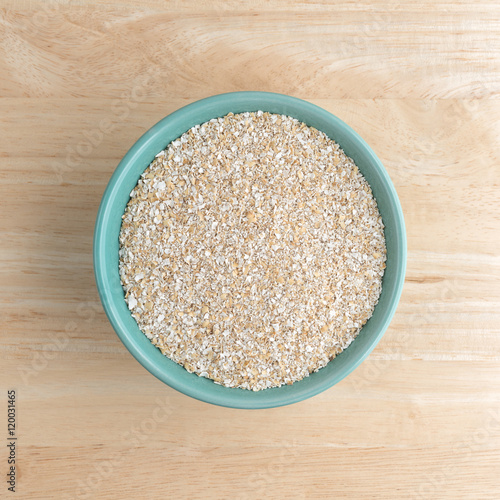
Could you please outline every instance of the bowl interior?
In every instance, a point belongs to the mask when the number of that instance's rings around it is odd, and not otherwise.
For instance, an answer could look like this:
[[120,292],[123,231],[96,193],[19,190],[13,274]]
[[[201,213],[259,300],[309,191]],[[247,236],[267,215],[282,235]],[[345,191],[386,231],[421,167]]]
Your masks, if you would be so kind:
[[[359,135],[337,117],[310,103],[284,95],[260,92],[238,92],[210,97],[184,107],[163,119],[141,137],[125,156],[115,171],[105,191],[98,213],[94,237],[94,267],[97,286],[106,313],[113,327],[125,345],[137,360],[154,375],[172,387],[192,397],[219,405],[240,408],[265,408],[289,404],[308,398],[330,387],[345,377],[364,360],[382,337],[394,314],[403,286],[406,262],[406,238],[402,210],[392,182],[380,161]],[[223,387],[189,372],[160,353],[139,329],[125,302],[118,269],[119,233],[123,214],[131,192],[139,178],[158,152],[193,126],[226,114],[258,110],[288,115],[324,132],[339,144],[355,162],[373,190],[384,223],[387,252],[387,266],[383,281],[381,296],[373,315],[350,346],[321,370],[292,385],[255,392],[241,389]]]

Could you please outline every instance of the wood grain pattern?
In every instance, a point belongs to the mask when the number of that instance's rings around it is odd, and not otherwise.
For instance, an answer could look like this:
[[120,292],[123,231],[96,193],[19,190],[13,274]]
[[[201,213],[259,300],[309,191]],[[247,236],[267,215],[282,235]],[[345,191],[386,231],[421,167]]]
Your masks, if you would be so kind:
[[[18,390],[18,498],[187,498],[191,499],[318,498],[492,498],[500,497],[497,477],[500,466],[500,72],[500,10],[496,1],[426,1],[413,4],[375,0],[330,2],[324,1],[232,0],[225,2],[96,1],[83,5],[51,0],[44,2],[0,1],[0,276],[0,304],[3,321],[0,337],[0,433],[6,432],[6,389]],[[248,412],[214,407],[177,394],[150,375],[129,355],[112,330],[99,303],[92,273],[92,232],[98,205],[106,184],[120,158],[146,129],[182,105],[212,94],[241,90],[268,90],[294,95],[322,106],[352,125],[378,153],[394,182],[405,212],[409,251],[407,277],[401,303],[389,330],[370,357],[348,378],[317,397],[286,408]],[[6,447],[0,446],[0,471],[7,472]],[[7,493],[7,483],[0,484],[0,496]]]

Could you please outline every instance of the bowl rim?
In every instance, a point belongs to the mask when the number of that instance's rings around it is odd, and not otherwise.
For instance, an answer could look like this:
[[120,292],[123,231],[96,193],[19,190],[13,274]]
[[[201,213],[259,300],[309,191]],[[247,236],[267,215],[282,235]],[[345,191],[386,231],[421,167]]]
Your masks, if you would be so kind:
[[[310,398],[333,386],[352,372],[365,360],[381,339],[388,327],[394,315],[401,296],[406,272],[407,250],[406,232],[402,208],[394,186],[382,163],[368,144],[348,125],[333,114],[314,104],[288,95],[257,91],[243,91],[214,95],[186,105],[169,114],[144,133],[131,147],[117,166],[106,187],[97,213],[93,241],[93,253],[94,275],[100,299],[111,325],[127,349],[141,365],[163,382],[182,393],[204,402],[232,408],[251,409],[259,409],[277,407],[287,405]],[[357,356],[342,373],[333,376],[297,394],[287,391],[286,394],[278,395],[282,387],[266,389],[254,393],[242,389],[224,388],[225,391],[243,391],[255,394],[271,391],[278,397],[256,402],[246,397],[241,398],[222,393],[208,394],[203,390],[190,384],[181,383],[161,369],[137,344],[124,325],[115,303],[116,298],[110,291],[107,281],[105,234],[111,216],[109,207],[110,201],[119,190],[119,184],[128,165],[140,159],[146,145],[158,136],[169,124],[182,117],[187,112],[197,111],[206,107],[215,107],[223,101],[227,105],[227,99],[242,100],[258,98],[263,101],[271,99],[293,107],[298,107],[342,128],[370,159],[370,163],[375,167],[388,192],[395,215],[396,232],[399,239],[396,267],[396,283],[390,304],[385,312],[383,321],[378,331],[371,337],[361,355]]]

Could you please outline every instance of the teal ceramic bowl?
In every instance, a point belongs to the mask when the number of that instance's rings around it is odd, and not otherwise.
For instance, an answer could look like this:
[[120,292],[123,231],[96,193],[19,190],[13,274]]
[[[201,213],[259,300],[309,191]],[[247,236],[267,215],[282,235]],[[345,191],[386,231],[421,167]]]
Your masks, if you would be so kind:
[[[169,115],[150,129],[136,142],[118,165],[104,193],[97,216],[94,238],[94,271],[99,294],[106,313],[114,329],[131,354],[149,371],[159,379],[173,388],[196,399],[222,406],[247,409],[257,409],[281,406],[307,399],[333,386],[354,370],[369,354],[381,339],[395,312],[403,286],[406,264],[406,239],[403,213],[394,187],[383,165],[372,150],[359,135],[341,120],[318,106],[289,96],[263,92],[236,92],[209,97],[186,106]],[[321,370],[294,384],[255,392],[236,388],[226,388],[189,372],[160,353],[139,329],[125,302],[119,275],[119,235],[121,220],[131,192],[139,178],[158,152],[193,126],[227,114],[258,110],[288,115],[322,131],[338,143],[355,162],[371,186],[384,222],[387,251],[387,266],[383,281],[381,296],[373,315],[350,346]]]

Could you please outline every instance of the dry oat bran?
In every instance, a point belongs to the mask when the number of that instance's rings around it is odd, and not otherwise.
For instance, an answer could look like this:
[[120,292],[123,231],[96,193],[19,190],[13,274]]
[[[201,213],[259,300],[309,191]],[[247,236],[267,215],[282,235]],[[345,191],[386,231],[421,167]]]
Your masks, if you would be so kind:
[[144,173],[132,193],[123,218],[120,236],[120,272],[127,303],[140,328],[161,352],[188,370],[226,386],[257,390],[293,383],[320,369],[350,344],[371,315],[380,295],[386,257],[383,224],[370,188],[352,160],[325,134],[290,117],[260,112],[231,115],[194,127],[159,153]]

